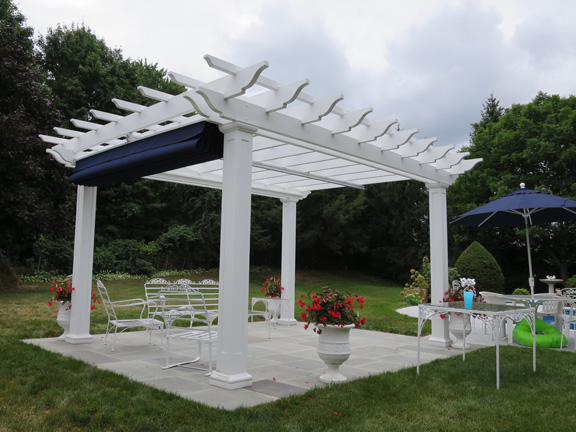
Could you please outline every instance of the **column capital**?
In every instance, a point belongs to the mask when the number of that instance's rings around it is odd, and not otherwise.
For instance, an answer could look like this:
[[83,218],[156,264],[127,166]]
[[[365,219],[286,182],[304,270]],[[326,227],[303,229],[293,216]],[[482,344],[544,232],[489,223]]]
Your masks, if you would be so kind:
[[283,203],[296,203],[302,199],[304,198],[288,197],[281,197],[280,200]]
[[258,128],[246,123],[237,121],[219,126],[220,131],[225,134],[229,132],[238,131],[254,134],[258,131]]
[[425,183],[426,187],[428,190],[437,189],[442,189],[446,190],[449,186],[448,184],[442,183]]

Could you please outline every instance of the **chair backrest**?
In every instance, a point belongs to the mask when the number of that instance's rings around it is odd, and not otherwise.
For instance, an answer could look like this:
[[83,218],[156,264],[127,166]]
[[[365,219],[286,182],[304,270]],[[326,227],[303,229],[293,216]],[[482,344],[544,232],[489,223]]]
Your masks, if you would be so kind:
[[118,319],[112,302],[109,297],[109,295],[105,286],[101,280],[97,280],[97,288],[106,312],[109,320],[116,320]]
[[564,297],[569,297],[575,299],[576,299],[576,288],[565,288],[561,290],[561,295]]
[[540,300],[540,303],[536,312],[540,315],[558,315],[562,313],[563,305],[563,301],[553,300]]
[[[149,280],[145,284],[146,300],[159,303],[160,296],[167,293],[171,295],[175,292],[185,296],[192,292],[199,292],[203,294],[204,298],[204,302],[208,310],[217,311],[219,303],[219,282],[209,279],[205,279],[199,282],[195,282],[189,279],[179,279],[174,282],[159,278]],[[153,309],[150,309],[150,314],[154,314]]]
[[165,323],[167,327],[172,327],[175,321],[185,322],[191,326],[193,323],[198,322],[204,324],[211,325],[211,320],[208,319],[207,309],[203,293],[196,291],[188,291],[184,293],[175,290],[162,292],[160,296],[160,306]]
[[486,302],[486,303],[493,304],[497,304],[506,305],[508,300],[503,294],[496,293],[483,291],[478,293],[483,297]]

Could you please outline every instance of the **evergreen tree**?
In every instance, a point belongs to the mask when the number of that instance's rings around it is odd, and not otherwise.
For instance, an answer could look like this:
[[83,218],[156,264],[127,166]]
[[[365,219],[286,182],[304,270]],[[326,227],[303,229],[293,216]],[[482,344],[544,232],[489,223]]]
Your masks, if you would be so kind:
[[501,107],[499,102],[492,93],[484,104],[481,113],[481,118],[480,122],[471,124],[472,130],[470,134],[470,142],[473,143],[474,141],[474,137],[479,129],[484,128],[491,123],[496,123],[505,112],[504,108]]

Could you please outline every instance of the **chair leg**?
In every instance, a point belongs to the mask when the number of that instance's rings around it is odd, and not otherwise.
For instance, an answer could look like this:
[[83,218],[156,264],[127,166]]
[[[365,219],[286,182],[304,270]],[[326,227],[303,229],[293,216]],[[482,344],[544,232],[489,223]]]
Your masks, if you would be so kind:
[[169,339],[167,336],[166,341],[166,366],[164,367],[168,368],[170,364],[169,361],[170,350],[169,345]]
[[115,327],[114,337],[113,338],[112,347],[111,351],[114,352],[115,350],[115,345],[117,334],[117,327]]
[[513,338],[513,324],[512,320],[506,320],[507,333],[508,343],[511,344],[512,344]]
[[565,331],[566,331],[567,337],[567,348],[569,348],[570,342],[569,338],[570,336],[570,321],[565,321],[562,326],[561,339],[561,344],[560,348],[562,351],[563,347],[563,343],[565,335]]

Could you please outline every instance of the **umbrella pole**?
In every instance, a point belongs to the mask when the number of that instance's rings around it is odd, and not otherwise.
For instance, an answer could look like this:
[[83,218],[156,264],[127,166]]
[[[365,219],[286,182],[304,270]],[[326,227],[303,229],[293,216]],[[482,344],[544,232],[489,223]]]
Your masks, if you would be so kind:
[[524,215],[525,223],[526,242],[527,246],[528,263],[529,269],[529,283],[532,299],[534,298],[534,280],[532,268],[531,251],[529,232],[528,215]]

